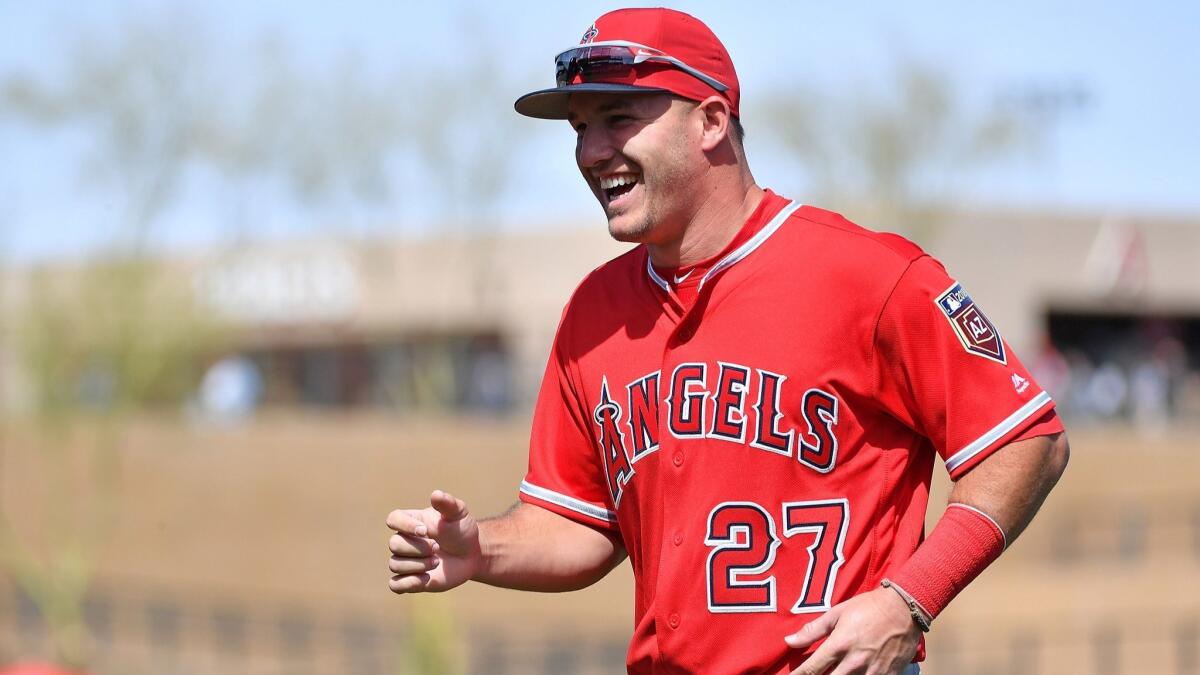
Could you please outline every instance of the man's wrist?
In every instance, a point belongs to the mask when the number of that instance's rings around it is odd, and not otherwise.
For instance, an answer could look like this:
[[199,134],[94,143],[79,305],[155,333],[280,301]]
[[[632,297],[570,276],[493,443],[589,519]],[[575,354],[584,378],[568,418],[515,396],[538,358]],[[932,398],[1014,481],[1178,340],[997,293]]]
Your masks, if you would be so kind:
[[923,608],[920,603],[901,587],[885,577],[881,583],[881,587],[890,589],[895,592],[907,607],[914,624],[919,628],[921,632],[929,632],[933,618],[928,611]]
[[472,569],[469,580],[490,584],[489,579],[493,578],[492,563],[494,558],[489,553],[492,548],[488,522],[493,519],[479,521],[477,525],[477,548],[474,554]]
[[930,534],[910,559],[888,573],[888,577],[893,585],[898,585],[931,618],[936,617],[958,593],[1003,552],[1006,541],[1003,531],[993,519],[973,507],[952,503]]

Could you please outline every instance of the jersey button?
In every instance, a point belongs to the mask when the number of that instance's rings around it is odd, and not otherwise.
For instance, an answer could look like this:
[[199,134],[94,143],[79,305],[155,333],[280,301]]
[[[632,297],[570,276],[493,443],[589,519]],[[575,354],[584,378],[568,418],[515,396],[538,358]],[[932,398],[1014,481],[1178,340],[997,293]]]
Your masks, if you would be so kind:
[[668,625],[673,629],[678,629],[681,620],[679,614],[675,613],[671,613],[668,619]]
[[682,533],[676,532],[673,536],[672,541],[675,546],[680,546],[683,540]]
[[676,451],[673,456],[673,462],[676,467],[681,467],[684,462],[684,457],[682,451]]

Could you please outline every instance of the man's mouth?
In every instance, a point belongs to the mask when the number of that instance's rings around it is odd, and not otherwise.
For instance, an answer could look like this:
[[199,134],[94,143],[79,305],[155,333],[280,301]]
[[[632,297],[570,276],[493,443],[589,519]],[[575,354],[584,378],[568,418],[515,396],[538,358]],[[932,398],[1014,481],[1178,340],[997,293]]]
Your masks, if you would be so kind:
[[600,186],[605,196],[607,203],[611,205],[633,190],[637,184],[639,179],[639,174],[631,173],[621,173],[604,177],[600,179]]

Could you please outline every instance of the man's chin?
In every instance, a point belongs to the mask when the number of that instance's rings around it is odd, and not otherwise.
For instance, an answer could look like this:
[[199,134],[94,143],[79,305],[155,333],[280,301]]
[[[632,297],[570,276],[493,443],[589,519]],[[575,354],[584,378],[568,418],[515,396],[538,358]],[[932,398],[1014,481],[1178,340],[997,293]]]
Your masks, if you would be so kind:
[[618,241],[632,243],[643,243],[650,228],[643,222],[637,222],[626,214],[618,214],[608,216],[608,231],[611,237]]
[[610,222],[608,232],[613,239],[618,241],[630,243],[644,243],[646,238],[647,233],[644,229],[638,228],[629,229],[615,226]]

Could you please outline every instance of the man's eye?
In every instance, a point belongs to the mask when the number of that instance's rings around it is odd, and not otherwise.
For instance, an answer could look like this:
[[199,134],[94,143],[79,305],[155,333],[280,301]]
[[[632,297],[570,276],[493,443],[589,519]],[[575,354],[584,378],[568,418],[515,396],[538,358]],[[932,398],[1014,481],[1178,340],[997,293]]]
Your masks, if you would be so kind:
[[626,123],[630,121],[631,117],[624,115],[613,115],[608,118],[609,123],[612,125],[617,125]]

